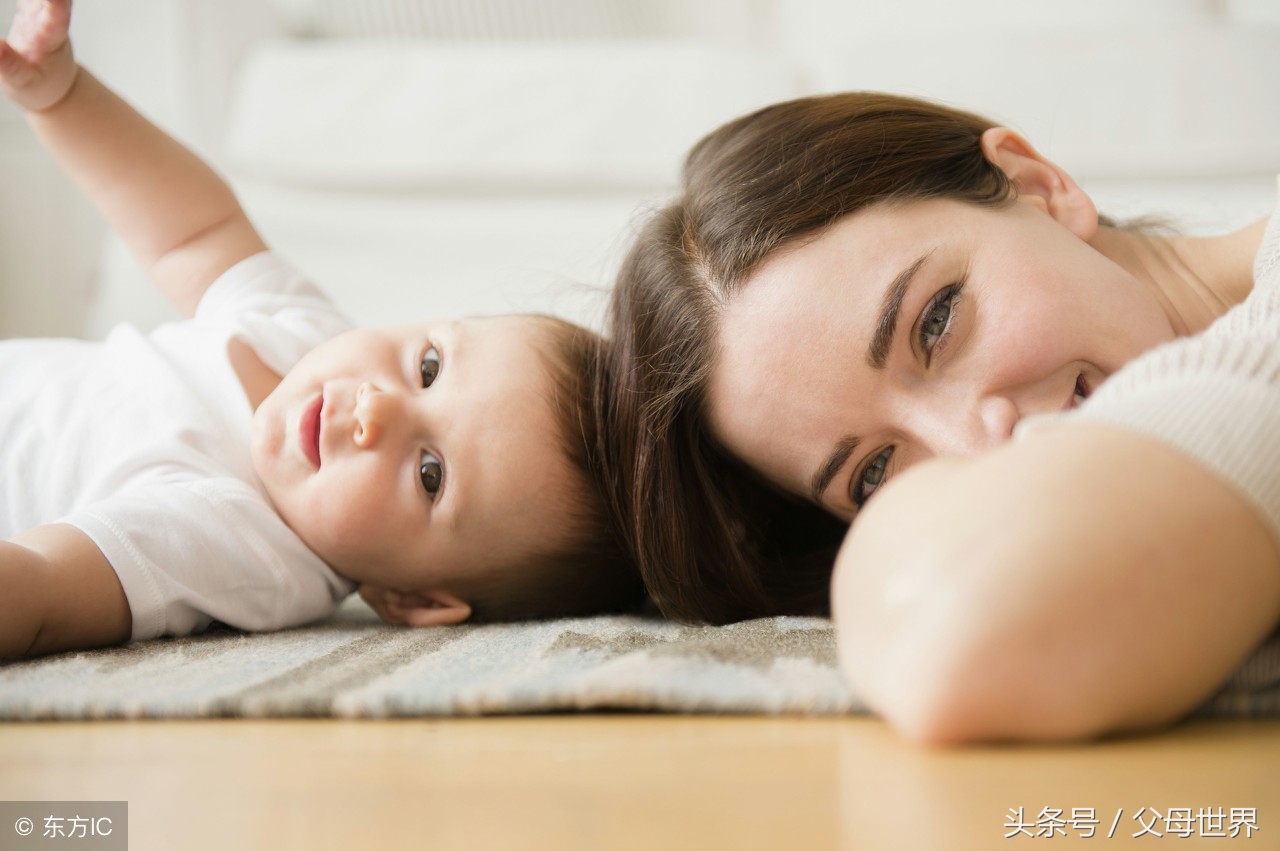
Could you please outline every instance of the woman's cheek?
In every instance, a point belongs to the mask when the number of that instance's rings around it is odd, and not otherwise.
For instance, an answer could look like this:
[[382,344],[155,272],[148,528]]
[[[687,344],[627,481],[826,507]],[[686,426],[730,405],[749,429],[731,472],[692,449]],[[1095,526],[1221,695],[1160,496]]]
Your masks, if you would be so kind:
[[975,341],[999,363],[1014,365],[1038,362],[1047,348],[1054,344],[1054,328],[1046,327],[1030,303],[1003,305],[1003,310],[989,300],[983,310],[974,317],[974,329]]

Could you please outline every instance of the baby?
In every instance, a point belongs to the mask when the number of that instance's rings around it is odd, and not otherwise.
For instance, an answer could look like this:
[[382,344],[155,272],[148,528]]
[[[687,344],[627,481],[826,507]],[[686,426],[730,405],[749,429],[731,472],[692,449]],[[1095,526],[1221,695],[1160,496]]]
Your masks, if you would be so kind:
[[0,42],[0,87],[26,111],[32,127],[186,318],[146,334],[122,325],[100,343],[71,340],[14,340],[0,343],[0,635],[0,659],[196,632],[216,621],[248,630],[278,629],[325,617],[354,589],[388,622],[422,626],[615,610],[642,599],[641,583],[624,558],[590,482],[594,424],[588,392],[603,342],[594,334],[552,317],[515,316],[356,330],[324,296],[268,251],[227,185],[196,156],[147,121],[74,62],[69,40],[70,0],[21,0],[7,42]]

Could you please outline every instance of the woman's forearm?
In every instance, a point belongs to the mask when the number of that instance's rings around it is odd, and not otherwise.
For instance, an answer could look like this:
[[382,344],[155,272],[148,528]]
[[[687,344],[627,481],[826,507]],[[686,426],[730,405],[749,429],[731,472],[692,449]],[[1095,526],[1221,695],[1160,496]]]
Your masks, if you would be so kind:
[[1280,619],[1280,555],[1267,527],[1242,496],[1199,464],[1151,439],[1112,427],[1069,424],[979,457],[931,462],[910,471],[873,500],[851,531],[838,560],[833,596],[843,666],[865,700],[911,737],[933,742],[1070,739],[1158,724],[1177,718],[1211,695]]

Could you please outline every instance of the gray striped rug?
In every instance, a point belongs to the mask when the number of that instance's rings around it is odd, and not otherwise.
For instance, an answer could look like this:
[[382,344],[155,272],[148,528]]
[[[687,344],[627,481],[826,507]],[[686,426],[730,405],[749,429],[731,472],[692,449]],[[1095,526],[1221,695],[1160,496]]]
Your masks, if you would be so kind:
[[116,648],[60,655],[0,667],[0,720],[240,716],[263,717],[300,716],[380,717],[484,714],[613,709],[721,713],[840,714],[860,709],[837,669],[830,622],[816,618],[772,618],[719,627],[690,627],[650,618],[618,616],[510,624],[416,629],[386,626],[354,596],[330,620],[315,626],[273,633],[212,632],[186,638],[149,641]]
[[[57,656],[0,667],[0,720],[245,716],[250,717],[320,716],[373,717],[470,715],[600,710],[829,715],[863,711],[838,671],[830,622],[815,618],[771,618],[718,627],[689,627],[655,619],[621,616],[415,630],[385,625],[354,596],[328,621],[311,627],[266,634],[220,632]],[[1198,715],[1229,716],[1280,714],[1280,639],[1272,639]]]

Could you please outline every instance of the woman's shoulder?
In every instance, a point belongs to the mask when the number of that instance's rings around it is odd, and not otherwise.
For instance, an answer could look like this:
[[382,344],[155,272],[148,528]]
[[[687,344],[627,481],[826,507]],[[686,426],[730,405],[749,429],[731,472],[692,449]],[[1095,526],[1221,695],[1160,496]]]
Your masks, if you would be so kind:
[[[1255,290],[1262,288],[1280,289],[1280,197],[1278,197],[1276,208],[1269,220],[1267,220],[1254,262],[1254,276]],[[1278,196],[1280,196],[1280,176],[1277,176]]]

